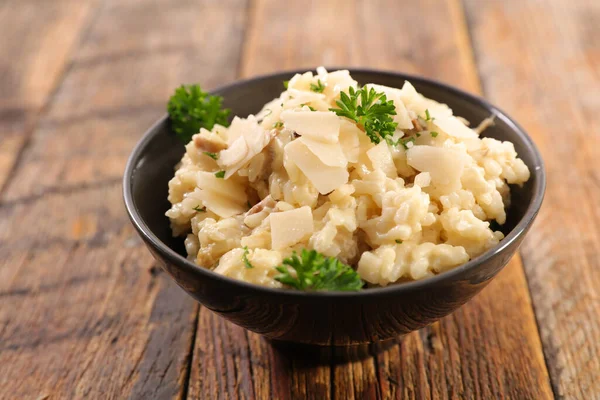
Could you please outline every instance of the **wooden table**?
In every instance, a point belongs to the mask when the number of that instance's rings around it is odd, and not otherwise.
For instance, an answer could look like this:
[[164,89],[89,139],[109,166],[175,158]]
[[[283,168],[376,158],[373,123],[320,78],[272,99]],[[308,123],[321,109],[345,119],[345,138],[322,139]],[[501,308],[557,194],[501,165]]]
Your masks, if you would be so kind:
[[[165,0],[5,0],[0,6],[0,287],[0,395],[1,399],[139,398],[323,399],[422,398],[599,399],[600,395],[600,83],[600,2],[593,0],[506,0],[502,1],[454,0],[401,1]],[[145,129],[164,112],[169,94],[181,83],[200,82],[207,88],[257,74],[324,64],[373,67],[429,76],[484,96],[522,122],[544,154],[549,180],[544,206],[520,253],[487,289],[460,310],[436,324],[398,340],[392,348],[342,362],[326,355],[317,360],[275,347],[262,338],[221,320],[194,302],[159,270],[130,225],[121,200],[121,177],[128,154]]]

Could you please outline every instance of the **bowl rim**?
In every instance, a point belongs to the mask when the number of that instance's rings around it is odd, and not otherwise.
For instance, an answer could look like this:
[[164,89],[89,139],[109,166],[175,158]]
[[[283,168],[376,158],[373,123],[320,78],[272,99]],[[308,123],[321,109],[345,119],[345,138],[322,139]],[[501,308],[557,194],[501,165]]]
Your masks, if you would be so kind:
[[[266,287],[224,276],[190,261],[161,241],[149,228],[139,213],[134,201],[132,191],[134,174],[141,155],[158,130],[156,128],[166,122],[169,114],[165,114],[148,129],[134,147],[128,159],[123,176],[123,197],[128,215],[132,223],[145,242],[150,244],[168,260],[189,272],[194,273],[248,290],[267,295],[308,298],[354,298],[393,294],[398,295],[438,284],[444,281],[450,281],[469,271],[474,270],[497,254],[503,251],[525,234],[539,212],[545,194],[546,184],[546,174],[543,160],[537,147],[531,138],[519,124],[500,109],[481,97],[430,78],[386,70],[366,68],[338,67],[326,67],[327,71],[348,70],[352,73],[367,74],[394,77],[435,87],[486,109],[493,115],[508,125],[520,138],[527,149],[532,153],[533,163],[532,175],[536,175],[533,190],[533,197],[522,218],[510,232],[497,245],[478,256],[459,266],[431,277],[419,280],[350,292],[330,291],[320,291],[310,292]],[[222,85],[209,92],[214,94],[250,83],[277,78],[283,78],[308,71],[313,71],[317,68],[305,68],[264,74]]]

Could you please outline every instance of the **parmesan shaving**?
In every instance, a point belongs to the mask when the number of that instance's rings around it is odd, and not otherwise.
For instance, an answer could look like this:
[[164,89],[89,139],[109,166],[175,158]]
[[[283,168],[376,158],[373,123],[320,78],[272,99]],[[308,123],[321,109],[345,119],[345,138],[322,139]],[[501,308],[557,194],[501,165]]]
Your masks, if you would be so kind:
[[322,194],[326,194],[336,189],[348,181],[349,173],[345,167],[333,167],[325,164],[309,150],[307,146],[299,140],[295,140],[288,144],[284,150],[286,155],[303,173],[317,190]]
[[286,128],[295,132],[300,135],[305,135],[314,140],[330,143],[338,143],[340,123],[338,118],[335,113],[328,111],[292,111],[286,110],[281,113],[281,118]]
[[346,167],[347,161],[341,146],[338,142],[334,144],[317,141],[305,136],[298,139],[300,141],[316,156],[327,166],[340,167]]
[[313,232],[313,218],[311,208],[307,206],[292,210],[274,213],[270,215],[271,240],[273,249],[281,249],[292,246],[310,236]]

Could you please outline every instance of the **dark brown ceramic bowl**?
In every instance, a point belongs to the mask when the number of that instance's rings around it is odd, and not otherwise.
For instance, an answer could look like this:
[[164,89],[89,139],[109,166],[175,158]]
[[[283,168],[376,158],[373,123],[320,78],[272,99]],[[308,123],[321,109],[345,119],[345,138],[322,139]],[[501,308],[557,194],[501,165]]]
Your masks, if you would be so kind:
[[[371,82],[399,88],[407,79],[426,96],[449,105],[456,114],[476,124],[492,114],[496,115],[496,125],[486,130],[483,135],[513,142],[518,153],[531,171],[531,178],[522,188],[512,187],[512,205],[508,211],[508,220],[503,228],[506,238],[489,251],[461,266],[428,279],[380,288],[366,289],[355,293],[337,292],[311,293],[262,287],[224,277],[187,260],[181,238],[172,238],[165,212],[170,206],[167,200],[168,182],[173,175],[173,168],[184,152],[184,146],[170,131],[167,116],[162,118],[146,132],[133,151],[126,168],[123,183],[125,204],[133,224],[154,256],[181,287],[204,306],[236,324],[273,339],[322,345],[347,345],[376,342],[394,338],[425,326],[454,311],[486,286],[514,255],[537,214],[542,202],[545,188],[545,174],[542,159],[533,142],[518,124],[497,108],[479,98],[445,85],[426,79],[395,73],[351,68],[352,77],[362,84]],[[225,106],[232,109],[232,114],[243,116],[258,112],[262,105],[277,96],[283,88],[282,83],[298,71],[289,71],[237,82],[212,92],[224,97]]]

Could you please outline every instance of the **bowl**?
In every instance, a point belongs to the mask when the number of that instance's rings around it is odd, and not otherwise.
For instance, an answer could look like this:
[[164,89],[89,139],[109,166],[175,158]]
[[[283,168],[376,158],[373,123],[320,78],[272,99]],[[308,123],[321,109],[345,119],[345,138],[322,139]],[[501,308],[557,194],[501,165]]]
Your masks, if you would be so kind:
[[[385,341],[424,327],[456,310],[486,286],[514,255],[536,216],[542,203],[545,187],[545,174],[542,160],[536,146],[520,126],[502,111],[482,99],[446,85],[427,79],[398,73],[349,68],[353,78],[362,84],[370,82],[400,88],[407,79],[424,95],[449,105],[457,115],[464,117],[476,124],[492,114],[496,116],[496,124],[484,132],[484,136],[513,142],[516,150],[531,172],[531,179],[524,185],[511,187],[511,208],[507,211],[508,219],[502,229],[506,236],[497,246],[461,266],[427,279],[379,288],[364,289],[359,292],[306,292],[262,287],[222,276],[186,260],[182,238],[172,238],[168,220],[164,214],[171,204],[167,201],[168,185],[176,165],[184,153],[184,146],[170,131],[167,115],[162,117],[145,133],[132,152],[125,170],[123,186],[126,209],[135,228],[155,258],[178,285],[204,306],[235,324],[272,339],[318,345],[345,346]],[[236,82],[211,92],[224,97],[224,105],[232,110],[232,115],[244,116],[258,112],[262,105],[277,96],[283,89],[282,82],[298,71],[288,71]]]

